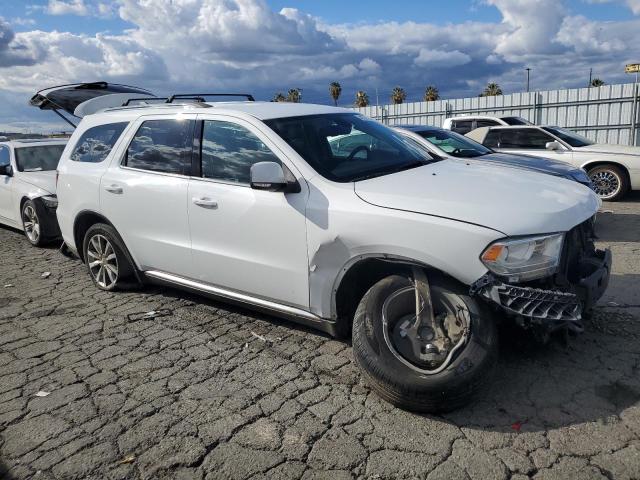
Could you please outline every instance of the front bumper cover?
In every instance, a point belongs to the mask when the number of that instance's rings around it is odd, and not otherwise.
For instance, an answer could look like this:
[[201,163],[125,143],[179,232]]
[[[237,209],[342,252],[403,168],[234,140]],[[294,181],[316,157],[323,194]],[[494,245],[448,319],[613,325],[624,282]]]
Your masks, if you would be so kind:
[[519,286],[505,283],[491,273],[487,273],[470,287],[470,295],[480,297],[499,307],[508,314],[535,324],[566,322],[580,322],[583,312],[590,310],[603,294],[608,285],[611,270],[612,258],[611,251],[607,250],[594,250],[591,255],[581,260],[580,270],[583,274],[577,281],[561,286],[550,285],[551,288],[539,288],[535,286]]

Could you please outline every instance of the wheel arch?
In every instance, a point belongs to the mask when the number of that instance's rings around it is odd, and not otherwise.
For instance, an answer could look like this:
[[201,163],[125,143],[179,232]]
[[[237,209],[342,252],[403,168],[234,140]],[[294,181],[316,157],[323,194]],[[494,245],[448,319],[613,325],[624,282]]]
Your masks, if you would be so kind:
[[345,335],[350,328],[357,307],[364,294],[376,283],[384,277],[395,274],[410,276],[412,268],[417,266],[433,274],[449,278],[458,283],[461,283],[441,270],[425,263],[411,258],[393,255],[381,254],[368,254],[355,257],[349,260],[340,271],[335,280],[332,292],[331,306],[332,314],[338,324],[338,330]]
[[611,165],[620,168],[626,176],[628,183],[630,180],[630,174],[629,170],[625,165],[614,160],[593,160],[584,163],[581,168],[588,172],[591,169],[595,168],[599,166],[607,165]]
[[88,229],[93,225],[97,223],[104,223],[114,228],[116,227],[103,215],[91,210],[83,210],[75,217],[73,228],[73,237],[76,250],[80,259],[84,262],[84,253],[82,248],[84,237]]

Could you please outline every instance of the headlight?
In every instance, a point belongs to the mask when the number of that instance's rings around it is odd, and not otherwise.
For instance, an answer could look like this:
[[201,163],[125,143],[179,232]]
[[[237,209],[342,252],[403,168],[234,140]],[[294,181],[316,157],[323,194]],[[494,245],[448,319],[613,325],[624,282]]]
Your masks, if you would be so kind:
[[588,175],[585,171],[581,169],[577,169],[577,170],[571,172],[570,174],[573,179],[581,183],[589,184],[591,181]]
[[547,235],[514,239],[505,239],[494,242],[485,249],[481,256],[481,260],[486,267],[495,274],[507,277],[509,282],[521,282],[549,276],[555,272],[558,266],[563,242],[564,234]]
[[49,208],[53,209],[57,208],[58,204],[57,196],[55,195],[47,195],[49,196],[44,196],[40,197],[41,200],[46,207]]

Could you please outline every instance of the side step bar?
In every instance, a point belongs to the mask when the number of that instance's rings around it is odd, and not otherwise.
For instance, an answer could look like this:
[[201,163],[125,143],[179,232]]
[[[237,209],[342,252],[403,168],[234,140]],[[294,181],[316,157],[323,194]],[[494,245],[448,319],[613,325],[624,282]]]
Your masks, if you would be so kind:
[[249,307],[267,313],[286,318],[295,322],[324,332],[337,337],[337,326],[336,322],[319,317],[307,311],[256,297],[189,279],[179,276],[160,271],[150,270],[142,274],[154,283],[182,288],[210,297]]

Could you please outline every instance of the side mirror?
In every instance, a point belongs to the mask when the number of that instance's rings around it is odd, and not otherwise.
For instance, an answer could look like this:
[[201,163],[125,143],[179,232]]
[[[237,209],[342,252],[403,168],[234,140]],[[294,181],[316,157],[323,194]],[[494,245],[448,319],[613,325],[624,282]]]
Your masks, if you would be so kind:
[[0,166],[0,175],[9,177],[13,176],[13,170],[10,164],[8,164]]
[[257,190],[276,191],[284,191],[288,185],[282,165],[276,162],[265,161],[253,164],[250,169],[250,187]]
[[548,150],[557,151],[555,150],[560,150],[562,149],[562,145],[557,141],[550,141],[552,142],[548,142],[545,144],[545,148]]

